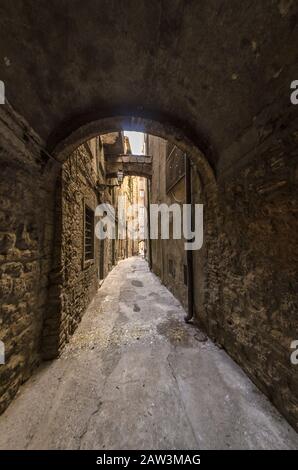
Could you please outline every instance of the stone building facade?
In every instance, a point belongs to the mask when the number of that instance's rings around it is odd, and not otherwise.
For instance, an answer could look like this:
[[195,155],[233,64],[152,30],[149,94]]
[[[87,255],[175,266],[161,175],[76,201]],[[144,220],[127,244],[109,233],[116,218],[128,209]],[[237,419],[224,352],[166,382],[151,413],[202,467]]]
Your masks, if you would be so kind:
[[[51,359],[57,356],[76,328],[102,281],[118,260],[138,253],[138,242],[130,239],[116,240],[99,240],[94,236],[95,210],[98,204],[104,202],[116,207],[118,196],[126,197],[129,203],[135,203],[139,189],[139,178],[133,176],[125,177],[120,187],[116,179],[107,179],[105,173],[104,145],[100,137],[96,137],[77,148],[61,167],[50,161],[45,170],[37,159],[38,147],[34,148],[31,153],[16,140],[19,160],[10,161],[10,152],[2,148],[0,158],[2,172],[0,190],[1,195],[0,272],[0,299],[1,303],[0,338],[5,348],[5,364],[0,365],[0,413],[6,408],[22,383],[28,378],[42,359]],[[86,248],[86,224],[88,215],[93,218],[91,232],[92,241],[91,254]],[[51,186],[52,180],[48,172],[50,168],[56,181],[55,192]],[[118,138],[123,144],[122,152],[128,147],[121,132]],[[26,167],[21,166],[26,158]],[[2,137],[9,138],[9,132]],[[56,244],[53,251],[53,240]]]
[[[298,429],[298,380],[297,367],[290,362],[291,342],[297,337],[297,277],[295,273],[298,259],[296,237],[291,235],[298,233],[297,220],[297,173],[294,143],[289,153],[285,153],[285,143],[281,140],[270,148],[261,146],[250,153],[249,158],[235,169],[230,168],[221,174],[218,183],[218,192],[204,183],[196,167],[191,165],[192,203],[204,204],[204,242],[201,249],[193,252],[194,304],[194,321],[219,345],[225,349],[290,421],[294,427]],[[152,269],[187,309],[187,288],[184,274],[187,261],[184,249],[184,241],[171,240],[151,240],[152,254]],[[156,203],[185,203],[185,178],[181,177],[171,190],[167,191],[167,159],[172,147],[167,141],[158,137],[148,136],[147,141],[148,151],[153,157],[153,166],[151,200]],[[183,151],[177,154],[183,159]]]
[[[151,240],[151,261],[153,271],[159,276],[162,281],[180,301],[187,310],[187,298],[186,257],[183,239],[173,239],[172,227],[173,229],[172,215],[170,215],[170,237],[167,241],[160,238]],[[173,146],[164,139],[147,134],[146,139],[147,153],[152,156],[152,169],[151,194],[150,202],[153,204],[166,204],[169,206],[178,203],[181,209],[185,203],[185,181],[184,170],[181,175],[177,175],[177,171],[172,183],[168,185],[167,165]],[[174,150],[177,154],[175,162],[183,159],[183,154],[176,147]]]
[[[139,180],[138,176],[126,176],[120,185],[116,178],[106,178],[105,163],[105,152],[110,151],[125,152],[129,147],[129,143],[120,132],[117,136],[117,146],[121,148],[115,149],[115,143],[108,145],[109,136],[96,137],[82,145],[71,155],[63,165],[61,177],[61,211],[58,205],[58,212],[61,216],[61,232],[57,232],[61,240],[61,244],[59,273],[58,316],[57,315],[57,295],[53,310],[55,317],[46,318],[43,329],[44,338],[43,345],[43,354],[46,359],[56,357],[60,352],[78,325],[88,305],[94,296],[102,281],[119,260],[138,254],[138,241],[130,238],[126,230],[124,234],[124,238],[118,239],[117,228],[117,205],[118,197],[124,198],[126,205],[137,203]],[[103,203],[108,204],[115,209],[115,238],[98,239],[95,234],[95,227],[99,219],[96,215],[96,207]]]

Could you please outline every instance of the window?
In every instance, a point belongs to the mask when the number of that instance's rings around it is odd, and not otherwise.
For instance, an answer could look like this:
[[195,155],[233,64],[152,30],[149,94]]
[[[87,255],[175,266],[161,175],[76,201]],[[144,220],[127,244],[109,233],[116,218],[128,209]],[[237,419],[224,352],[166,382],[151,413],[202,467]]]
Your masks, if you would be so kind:
[[174,145],[168,143],[167,151],[166,168],[166,190],[167,194],[184,176],[185,174],[185,160],[184,153]]
[[140,189],[139,194],[140,198],[144,198],[144,190],[142,189]]
[[94,260],[94,211],[86,205],[85,204],[84,226],[84,261]]

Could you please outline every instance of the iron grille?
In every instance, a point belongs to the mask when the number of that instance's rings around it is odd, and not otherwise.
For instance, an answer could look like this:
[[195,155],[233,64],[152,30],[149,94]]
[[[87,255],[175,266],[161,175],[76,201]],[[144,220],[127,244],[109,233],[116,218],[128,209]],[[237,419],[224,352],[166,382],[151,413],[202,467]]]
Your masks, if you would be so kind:
[[94,211],[87,206],[85,204],[85,224],[84,253],[85,261],[94,259]]

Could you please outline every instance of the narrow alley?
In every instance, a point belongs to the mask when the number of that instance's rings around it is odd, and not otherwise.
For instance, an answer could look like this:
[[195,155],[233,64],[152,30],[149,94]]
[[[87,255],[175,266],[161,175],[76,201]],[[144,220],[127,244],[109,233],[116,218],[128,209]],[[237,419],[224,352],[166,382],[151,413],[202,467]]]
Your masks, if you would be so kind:
[[131,257],[118,263],[106,278],[86,312],[81,323],[65,348],[60,358],[52,362],[45,362],[21,388],[15,400],[0,418],[0,449],[134,449],[293,449],[298,447],[298,436],[285,420],[226,353],[215,345],[193,325],[184,323],[185,312],[180,304],[149,269],[146,261],[139,257]]

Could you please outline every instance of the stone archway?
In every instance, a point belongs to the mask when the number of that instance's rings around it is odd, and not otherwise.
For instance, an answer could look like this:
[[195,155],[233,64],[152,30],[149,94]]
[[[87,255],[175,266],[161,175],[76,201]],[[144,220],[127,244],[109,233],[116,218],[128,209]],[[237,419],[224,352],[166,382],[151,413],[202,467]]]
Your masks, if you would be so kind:
[[[219,299],[220,284],[219,277],[209,276],[209,264],[212,266],[216,265],[217,252],[216,243],[218,231],[217,222],[218,209],[217,202],[217,188],[215,175],[210,165],[201,150],[186,136],[184,132],[168,123],[155,121],[141,117],[123,116],[116,116],[90,122],[74,131],[52,149],[52,154],[54,158],[62,163],[82,144],[95,136],[123,130],[130,130],[144,132],[164,139],[173,143],[189,156],[200,180],[202,198],[200,202],[204,204],[205,208],[204,222],[206,230],[204,257],[204,263],[205,278],[204,285],[206,290],[213,293],[213,298]],[[43,356],[47,359],[57,357],[64,346],[64,342],[61,338],[61,273],[63,268],[61,264],[61,253],[57,247],[61,246],[61,208],[59,203],[56,211],[55,249],[53,255],[53,266],[51,278],[53,282],[49,288],[50,292],[48,308],[44,322],[43,352]],[[207,316],[207,308],[203,308],[197,321],[209,332],[210,336],[217,337],[217,328],[210,328]],[[216,310],[219,306],[217,302],[214,306],[213,318],[219,317]]]
[[123,130],[144,132],[150,134],[160,137],[172,142],[189,155],[195,165],[197,166],[204,181],[205,186],[210,185],[216,186],[215,181],[215,175],[213,170],[202,150],[187,135],[184,131],[168,122],[154,120],[147,118],[136,116],[118,116],[113,116],[92,121],[79,127],[66,136],[52,148],[50,145],[49,150],[56,159],[62,162],[70,155],[72,151],[87,140],[98,135]]
[[[51,160],[51,155],[62,162],[78,144],[94,134],[123,128],[140,130],[164,137],[174,142],[191,156],[199,171],[206,198],[206,210],[211,222],[206,237],[216,241],[208,252],[208,279],[205,288],[208,298],[207,330],[215,336],[219,323],[223,346],[266,393],[297,428],[297,372],[290,363],[290,345],[297,329],[297,201],[297,108],[290,103],[290,84],[296,77],[297,2],[244,1],[244,8],[223,7],[220,2],[129,1],[121,12],[117,2],[78,2],[75,9],[70,2],[1,2],[1,79],[5,82],[7,97],[18,115],[6,105],[0,110],[2,207],[1,254],[2,259],[1,306],[5,319],[2,326],[11,355],[0,373],[1,390],[0,413],[39,361],[42,321],[46,309],[53,309],[53,323],[42,330],[45,337],[55,337],[59,323],[55,301],[59,300],[59,265],[51,265],[50,255],[59,260],[59,239],[53,239],[53,225],[58,225],[54,192],[59,165]],[[11,318],[18,326],[12,333]],[[57,203],[59,199],[59,186],[56,190]],[[271,44],[275,44],[274,59]]]

